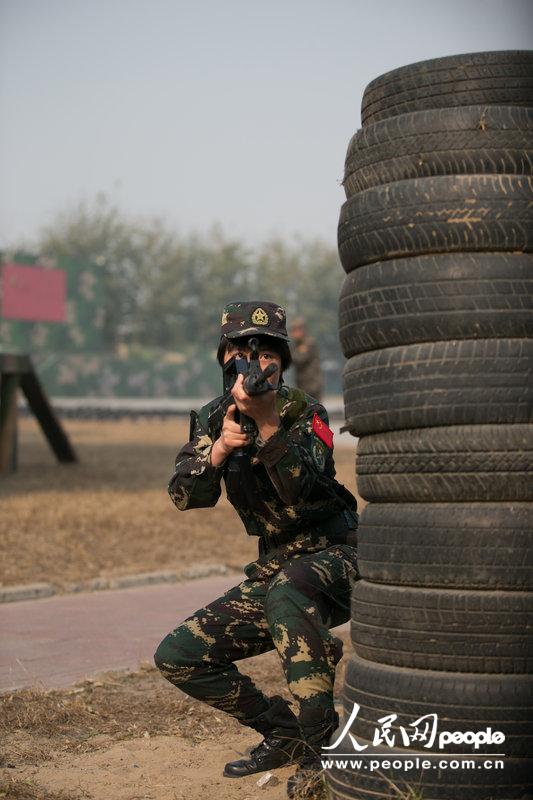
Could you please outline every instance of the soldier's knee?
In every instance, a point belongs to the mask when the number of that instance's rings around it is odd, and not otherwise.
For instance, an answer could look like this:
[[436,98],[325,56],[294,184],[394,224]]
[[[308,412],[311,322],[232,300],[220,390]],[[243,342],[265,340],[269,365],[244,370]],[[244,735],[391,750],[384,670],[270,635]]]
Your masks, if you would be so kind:
[[176,659],[178,652],[171,642],[171,635],[167,635],[160,643],[154,655],[154,661],[157,668],[160,669],[167,663],[176,663]]
[[182,683],[190,679],[197,667],[195,663],[195,658],[181,642],[179,628],[172,633],[167,635],[160,643],[154,655],[154,660],[155,664],[165,678],[176,684]]

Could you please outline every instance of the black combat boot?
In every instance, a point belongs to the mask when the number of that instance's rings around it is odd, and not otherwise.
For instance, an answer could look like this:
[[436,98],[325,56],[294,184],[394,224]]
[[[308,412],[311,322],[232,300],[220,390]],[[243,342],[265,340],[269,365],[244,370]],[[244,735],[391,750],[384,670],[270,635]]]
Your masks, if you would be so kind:
[[318,708],[302,709],[299,720],[304,737],[304,751],[302,756],[299,760],[299,766],[295,773],[289,777],[287,785],[287,793],[289,798],[298,797],[296,798],[314,797],[317,788],[320,784],[322,771],[321,758],[321,747],[329,744],[332,735],[339,723],[339,715],[332,707],[327,709]]
[[247,759],[241,759],[227,763],[224,768],[223,775],[227,777],[240,777],[277,768],[292,763],[296,763],[303,753],[303,738],[301,729],[297,718],[291,710],[287,702],[280,696],[273,696],[271,700],[271,707],[247,724],[262,734],[265,738],[249,752],[251,756]]

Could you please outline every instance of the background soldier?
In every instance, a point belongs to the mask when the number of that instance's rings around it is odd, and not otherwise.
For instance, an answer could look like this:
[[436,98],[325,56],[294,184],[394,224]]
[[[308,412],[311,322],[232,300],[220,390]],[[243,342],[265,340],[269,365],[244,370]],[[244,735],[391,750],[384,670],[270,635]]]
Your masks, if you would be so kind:
[[323,388],[323,378],[318,345],[315,339],[307,333],[305,321],[301,316],[294,320],[290,330],[291,339],[294,343],[292,350],[292,360],[295,371],[295,382],[298,387],[321,403]]
[[[275,304],[261,301],[229,304],[224,310],[217,358],[222,366],[234,356],[250,357],[249,337],[257,337],[261,369],[274,364],[278,369],[269,380],[273,390],[250,398],[243,389],[243,375],[239,375],[231,391],[191,414],[190,442],[178,453],[168,492],[179,510],[215,505],[221,493],[221,480],[249,535],[259,536],[259,558],[245,566],[246,579],[186,619],[160,643],[154,660],[164,676],[186,693],[234,716],[242,724],[256,729],[264,738],[246,758],[227,763],[223,775],[236,778],[298,761],[299,767],[288,783],[288,796],[320,771],[320,745],[327,744],[339,721],[332,702],[335,668],[342,655],[342,641],[328,630],[350,619],[350,579],[356,576],[356,500],[335,478],[332,437],[325,408],[303,392],[283,385],[282,374],[291,362],[284,310]],[[301,706],[298,719],[282,696],[266,697],[248,676],[239,673],[234,661],[277,648],[291,693]],[[235,420],[237,410],[255,421],[255,433],[247,437]]]

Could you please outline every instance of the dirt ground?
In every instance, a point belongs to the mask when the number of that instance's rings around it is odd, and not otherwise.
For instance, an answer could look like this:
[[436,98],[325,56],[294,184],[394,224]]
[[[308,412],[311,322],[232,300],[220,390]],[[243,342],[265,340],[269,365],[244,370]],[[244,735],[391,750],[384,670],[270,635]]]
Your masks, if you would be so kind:
[[[147,666],[136,673],[109,673],[66,689],[43,692],[28,690],[0,696],[0,797],[16,800],[142,800],[250,800],[263,797],[267,800],[286,800],[286,778],[293,773],[294,767],[286,767],[273,772],[277,780],[263,788],[256,786],[261,774],[241,779],[223,778],[222,771],[226,761],[241,757],[262,738],[258,733],[241,726],[232,718],[184,695],[164,680],[155,668]],[[254,679],[267,694],[279,693],[291,700],[276,651],[239,662],[239,668]],[[348,635],[343,633],[344,655],[337,669],[335,696],[339,702],[346,661],[351,649]],[[326,796],[323,788],[313,795],[318,800]]]
[[[188,423],[183,420],[64,421],[64,425],[79,456],[78,464],[58,464],[34,419],[23,419],[20,424],[19,467],[18,472],[0,479],[0,559],[3,564],[2,583],[8,585],[45,581],[64,591],[71,583],[102,576],[108,577],[162,569],[179,570],[192,564],[217,562],[239,570],[258,555],[255,537],[247,537],[237,515],[223,496],[215,508],[178,512],[170,501],[166,488],[178,449],[188,437]],[[355,491],[354,448],[339,447],[335,452],[338,477],[351,491]]]

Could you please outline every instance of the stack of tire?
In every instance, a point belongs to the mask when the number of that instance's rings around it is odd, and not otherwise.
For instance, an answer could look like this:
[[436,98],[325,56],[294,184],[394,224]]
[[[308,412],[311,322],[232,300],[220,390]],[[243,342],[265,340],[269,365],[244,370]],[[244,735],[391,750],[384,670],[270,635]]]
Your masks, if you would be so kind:
[[[344,182],[347,199],[341,210],[338,232],[340,258],[347,274],[340,298],[340,336],[345,356],[344,393],[347,428],[358,438],[357,489],[368,502],[358,528],[360,580],[353,584],[351,632],[354,652],[347,667],[340,734],[356,703],[359,708],[350,730],[357,745],[346,735],[340,752],[361,760],[361,767],[340,764],[326,773],[331,797],[371,799],[414,796],[436,800],[479,800],[520,798],[533,783],[532,736],[533,504],[533,51],[498,52],[451,56],[406,66],[377,78],[364,91],[361,128],[349,143]],[[430,768],[400,769],[406,755],[429,759]],[[369,753],[386,755],[392,762],[371,772]],[[484,754],[504,754],[503,766],[486,766]],[[464,766],[455,754],[464,754],[475,766]],[[454,738],[439,738],[442,731],[454,732]]]

